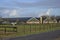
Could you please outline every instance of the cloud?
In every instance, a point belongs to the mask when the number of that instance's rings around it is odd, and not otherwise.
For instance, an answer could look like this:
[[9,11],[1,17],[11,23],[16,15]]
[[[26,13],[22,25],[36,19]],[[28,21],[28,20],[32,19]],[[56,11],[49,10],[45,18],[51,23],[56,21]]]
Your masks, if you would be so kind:
[[45,15],[46,15],[46,12],[43,12],[39,14],[38,17]]
[[0,9],[0,16],[5,17],[5,18],[8,17],[12,18],[13,17],[40,17],[40,16],[49,14],[50,16],[50,14],[53,15],[59,15],[60,11],[60,9],[58,8],[56,9],[52,8],[54,9],[48,8],[40,8],[42,9],[38,8],[20,8],[16,9],[12,8],[14,9],[10,9],[6,8],[8,9],[4,8],[2,9]]
[[9,14],[10,10],[6,9],[2,11],[4,12],[3,13],[7,14],[8,12]]
[[25,8],[29,7],[27,8],[32,7],[37,7],[41,8],[39,7],[44,8],[45,6],[45,8],[49,7],[47,8],[52,8],[50,7],[55,8],[60,8],[60,0],[32,0],[34,1],[30,0],[32,1],[22,0],[24,1],[20,0],[5,0],[1,2],[0,3],[0,7],[4,7],[11,8],[21,8],[19,7],[24,8]]
[[9,15],[10,16],[16,16],[17,15],[17,11],[15,10],[11,10],[11,11]]
[[46,13],[46,15],[50,15],[52,10],[52,8],[48,9],[48,11]]
[[5,14],[9,13],[9,10],[7,9],[2,9],[1,11],[0,9],[0,13],[4,13]]
[[51,13],[54,14],[52,13],[53,9],[51,8],[47,9],[47,10],[40,12],[41,13],[37,16],[39,17],[45,15],[51,15]]
[[5,17],[18,17],[19,16],[18,11],[19,10],[13,9],[1,9],[0,12],[0,16]]
[[23,7],[53,7],[58,8],[59,7],[60,9],[60,5],[58,4],[60,4],[60,0],[45,0],[41,1],[36,1],[38,2],[31,3],[19,2],[15,1],[17,2],[14,2],[16,6]]

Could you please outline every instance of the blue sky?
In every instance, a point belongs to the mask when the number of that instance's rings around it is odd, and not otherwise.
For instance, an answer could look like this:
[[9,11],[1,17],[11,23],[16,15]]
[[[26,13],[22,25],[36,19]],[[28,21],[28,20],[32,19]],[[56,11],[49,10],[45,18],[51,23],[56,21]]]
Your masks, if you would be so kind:
[[0,0],[0,16],[5,17],[39,17],[43,15],[60,15],[60,0]]

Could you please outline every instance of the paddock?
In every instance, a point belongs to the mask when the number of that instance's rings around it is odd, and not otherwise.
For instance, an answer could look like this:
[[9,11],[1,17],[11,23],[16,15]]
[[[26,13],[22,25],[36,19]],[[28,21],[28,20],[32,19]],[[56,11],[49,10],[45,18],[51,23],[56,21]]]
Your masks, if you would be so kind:
[[13,32],[17,32],[17,27],[15,26],[10,26],[0,25],[0,32],[4,34],[6,34],[8,32],[9,33]]

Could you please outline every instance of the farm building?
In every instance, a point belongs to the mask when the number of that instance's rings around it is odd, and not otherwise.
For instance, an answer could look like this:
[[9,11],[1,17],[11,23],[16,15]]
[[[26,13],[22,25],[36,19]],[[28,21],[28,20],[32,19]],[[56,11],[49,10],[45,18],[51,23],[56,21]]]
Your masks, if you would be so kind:
[[37,18],[33,17],[34,18],[31,18],[25,23],[30,24],[39,24],[40,22]]
[[0,18],[0,24],[9,24],[13,23],[22,24],[34,24],[47,23],[60,23],[60,17],[54,17],[56,18],[52,17],[47,17],[43,16],[39,18],[35,17],[29,17],[17,18]]
[[43,23],[57,23],[57,20],[54,18],[52,18],[48,16],[47,18],[43,20]]
[[32,17],[26,17],[22,18],[3,18],[0,20],[4,20],[2,22],[0,21],[1,24],[9,24],[14,23],[21,24],[25,24],[27,20],[31,18]]

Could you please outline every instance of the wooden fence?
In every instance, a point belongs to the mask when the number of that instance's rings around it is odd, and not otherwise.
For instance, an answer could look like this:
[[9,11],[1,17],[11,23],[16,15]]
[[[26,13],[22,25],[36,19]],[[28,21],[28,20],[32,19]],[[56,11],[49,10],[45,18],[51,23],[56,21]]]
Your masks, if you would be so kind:
[[46,32],[50,31],[59,30],[60,28],[60,23],[56,24],[56,23],[52,24],[25,24],[17,25],[18,27],[18,31],[20,34],[24,34],[22,33],[27,34],[31,34],[29,33],[33,34],[32,33],[34,34],[35,33]]
[[1,25],[0,28],[0,32],[4,32],[2,33],[6,34],[6,32],[17,32],[17,27],[15,26],[7,26]]
[[6,34],[6,32],[15,32],[20,35],[24,34],[22,35],[27,34],[32,34],[44,32],[52,31],[56,30],[60,30],[60,23],[56,23],[52,24],[22,24],[14,26],[8,25],[9,26],[4,25],[0,25],[0,31],[4,31],[4,34]]

